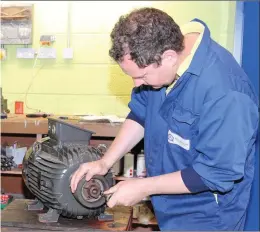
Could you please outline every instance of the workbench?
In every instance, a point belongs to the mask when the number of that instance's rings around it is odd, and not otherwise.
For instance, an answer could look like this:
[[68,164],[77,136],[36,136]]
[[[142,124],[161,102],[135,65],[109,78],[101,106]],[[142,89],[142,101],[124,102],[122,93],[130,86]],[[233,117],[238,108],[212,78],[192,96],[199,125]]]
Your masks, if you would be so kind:
[[[16,141],[19,145],[29,147],[36,141],[48,134],[48,118],[28,118],[23,115],[8,115],[10,116],[6,119],[1,120],[1,144],[13,145]],[[121,123],[96,122],[88,122],[80,120],[76,118],[66,120],[66,122],[74,124],[82,128],[95,132],[91,137],[90,144],[94,146],[101,144],[110,145],[116,136],[120,129]],[[1,171],[1,187],[7,192],[11,193],[22,194],[27,198],[33,198],[29,191],[25,186],[22,177],[21,169],[14,169],[10,171]],[[124,222],[120,224],[116,224],[115,228],[110,222],[92,225],[90,220],[86,225],[92,226],[90,231],[95,230],[131,230],[131,225],[134,226],[142,225],[135,219],[129,219],[129,214],[127,213],[119,220],[123,220]],[[16,200],[6,207],[6,208],[2,213],[2,231],[14,231],[14,228],[10,228],[5,226],[3,228],[3,224],[8,225],[8,215],[18,215],[18,219],[22,214],[24,218],[24,208],[20,210],[18,214],[15,213],[15,209],[24,205],[24,202],[17,199]],[[75,228],[68,228],[68,230],[78,231],[82,231],[83,225],[78,224]],[[154,218],[147,226],[158,228],[156,220]],[[133,150],[139,151],[143,146],[141,141]],[[120,181],[129,179],[125,177],[115,177],[116,181]],[[24,228],[16,226],[15,231],[24,231]],[[39,228],[34,227],[31,231],[40,231]],[[126,210],[126,208],[117,208],[120,212]],[[25,231],[30,231],[27,227]],[[66,230],[63,226],[62,231]],[[84,227],[89,229],[91,227]],[[51,118],[57,118],[56,116]]]
[[[24,115],[8,115],[8,119],[1,119],[1,133],[4,140],[7,137],[12,137],[16,135],[19,138],[26,137],[34,136],[34,139],[48,133],[48,119],[40,117],[38,118],[28,118]],[[69,120],[63,120],[69,123],[71,123],[80,127],[81,128],[87,129],[94,132],[93,137],[104,137],[108,138],[115,137],[121,127],[121,123],[113,123],[98,121],[86,121],[82,120],[75,116],[71,116]],[[54,116],[51,118],[59,118],[58,116]]]
[[[11,145],[15,143],[19,144],[21,146],[29,147],[37,140],[39,140],[48,133],[48,119],[40,117],[38,118],[28,118],[24,115],[8,115],[8,119],[1,119],[1,145],[7,144]],[[64,120],[68,123],[71,123],[85,129],[95,132],[92,136],[90,141],[90,145],[96,146],[100,144],[110,145],[121,127],[121,123],[98,122],[88,121],[84,121],[75,116],[70,116],[68,120]],[[30,193],[24,185],[20,169],[14,169],[10,171],[1,171],[1,179],[2,187],[5,191],[9,193],[20,194],[30,197]],[[52,118],[60,118],[57,116],[52,116]]]
[[42,223],[38,221],[38,213],[43,213],[40,211],[29,211],[25,209],[26,205],[31,200],[20,199],[16,199],[7,206],[1,213],[1,231],[53,231],[70,231],[81,232],[82,230],[101,231],[127,231],[131,230],[132,221],[132,208],[130,207],[117,206],[112,209],[108,208],[107,207],[106,212],[113,215],[114,221],[100,221],[97,219],[88,219],[84,218],[80,220],[76,219],[71,219],[65,218],[61,216],[60,217],[57,223]]

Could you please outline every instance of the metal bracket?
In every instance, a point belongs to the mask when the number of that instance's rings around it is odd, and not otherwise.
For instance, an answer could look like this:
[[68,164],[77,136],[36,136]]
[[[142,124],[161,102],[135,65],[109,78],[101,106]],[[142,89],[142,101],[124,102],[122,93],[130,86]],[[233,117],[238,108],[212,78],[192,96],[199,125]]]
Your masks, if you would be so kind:
[[98,218],[99,221],[114,221],[114,217],[113,214],[112,214],[103,213],[99,215]]

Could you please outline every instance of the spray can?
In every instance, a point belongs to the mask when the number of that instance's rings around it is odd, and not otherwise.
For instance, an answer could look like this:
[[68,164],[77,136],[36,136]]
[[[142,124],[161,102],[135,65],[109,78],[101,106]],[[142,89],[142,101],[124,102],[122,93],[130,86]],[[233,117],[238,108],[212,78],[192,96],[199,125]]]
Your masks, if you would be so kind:
[[137,168],[136,173],[137,177],[146,177],[146,173],[145,160],[144,152],[142,149],[140,154],[138,154],[137,161]]
[[134,173],[134,155],[130,153],[127,153],[124,157],[124,177],[133,177]]
[[117,176],[122,174],[123,170],[122,171],[123,167],[123,160],[124,162],[123,158],[119,160],[115,162],[115,163],[112,167],[112,171],[114,176]]

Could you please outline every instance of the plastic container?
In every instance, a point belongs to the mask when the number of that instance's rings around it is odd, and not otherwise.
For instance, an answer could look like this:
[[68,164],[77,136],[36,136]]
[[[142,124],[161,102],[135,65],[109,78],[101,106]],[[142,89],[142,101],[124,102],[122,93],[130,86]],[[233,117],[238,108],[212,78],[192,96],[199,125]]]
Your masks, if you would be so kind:
[[119,160],[115,162],[115,163],[112,168],[112,172],[114,176],[117,176],[122,174],[123,172],[123,164],[124,160],[123,158]]
[[141,178],[146,177],[146,173],[145,158],[145,157],[143,149],[139,155],[138,153],[137,162],[137,168],[136,173],[137,177]]
[[24,112],[24,103],[21,101],[15,101],[15,114],[23,114]]
[[134,175],[134,155],[130,153],[127,153],[124,157],[124,177],[133,177]]
[[13,196],[5,194],[4,194],[2,195],[1,196],[1,210],[5,208],[13,199]]
[[13,161],[14,159],[15,164],[20,165],[18,164],[22,164],[22,162],[27,150],[27,147],[16,148],[14,147],[7,147],[6,149],[6,153],[8,157],[12,156],[14,157]]

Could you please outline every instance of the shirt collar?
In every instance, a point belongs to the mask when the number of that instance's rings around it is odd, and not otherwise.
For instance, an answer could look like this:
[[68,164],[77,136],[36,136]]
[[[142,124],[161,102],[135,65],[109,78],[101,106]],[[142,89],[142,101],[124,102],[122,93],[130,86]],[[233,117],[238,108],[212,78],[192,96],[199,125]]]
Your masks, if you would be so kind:
[[190,54],[183,62],[180,66],[177,71],[176,78],[172,84],[168,86],[166,90],[166,94],[168,94],[178,79],[182,76],[185,71],[196,75],[199,76],[203,67],[204,62],[207,56],[208,47],[209,47],[211,41],[209,28],[207,26],[204,22],[198,19],[194,19],[189,23],[196,22],[202,24],[200,25],[195,25],[195,26],[188,23],[180,28],[182,32],[182,34],[186,34],[191,31],[191,26],[193,30],[192,32],[199,32],[201,33],[199,37],[195,43],[192,49]]
[[203,36],[204,30],[205,29],[204,25],[200,23],[195,21],[192,21],[180,27],[182,34],[185,35],[189,33],[198,33],[200,34],[198,38],[195,42],[190,53],[181,64],[178,69],[177,72],[177,77],[178,77],[182,76],[184,72],[188,69],[190,65],[194,55],[197,49],[201,42]]
[[211,41],[209,28],[207,26],[204,22],[198,19],[193,19],[192,21],[201,23],[204,27],[204,30],[201,41],[195,53],[187,71],[188,72],[196,75],[199,76],[201,72],[204,65],[205,61],[207,57],[207,54]]

